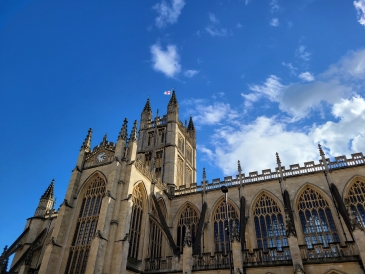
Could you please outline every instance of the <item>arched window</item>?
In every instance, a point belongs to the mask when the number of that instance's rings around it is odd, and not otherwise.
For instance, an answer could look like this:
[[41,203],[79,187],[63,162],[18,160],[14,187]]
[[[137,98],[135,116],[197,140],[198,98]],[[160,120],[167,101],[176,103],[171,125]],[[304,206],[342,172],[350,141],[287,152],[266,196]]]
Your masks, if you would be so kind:
[[254,209],[254,219],[256,235],[257,242],[258,248],[266,249],[275,247],[281,252],[282,248],[288,246],[288,240],[287,242],[285,227],[282,213],[278,205],[272,198],[263,193],[256,203]]
[[177,225],[177,247],[180,248],[181,253],[183,250],[183,243],[185,235],[186,229],[188,226],[189,228],[191,233],[193,245],[194,248],[195,236],[196,238],[196,232],[199,221],[198,213],[189,205],[188,205],[184,211],[180,216],[180,218]]
[[[161,257],[162,253],[162,236],[163,236],[162,232],[160,228],[152,218],[150,220],[150,226],[149,247],[149,258],[153,259]],[[156,207],[152,204],[152,213],[158,220],[159,218]],[[160,199],[159,204],[162,212],[164,212],[163,207],[162,209],[160,203]]]
[[132,208],[130,228],[129,234],[130,236],[130,241],[129,252],[128,256],[137,259],[140,239],[141,233],[141,227],[143,211],[143,192],[142,185],[140,184],[133,189],[132,198],[133,205]]
[[[214,214],[214,240],[215,252],[219,252],[220,251],[226,254],[229,249],[229,239],[227,233],[225,229],[224,222],[226,218],[226,205],[225,200],[222,200],[222,201],[218,206]],[[228,219],[230,226],[230,230],[232,233],[233,222],[236,222],[236,226],[238,230],[239,228],[239,224],[238,215],[236,211],[232,205],[228,203]]]
[[105,193],[105,181],[100,176],[96,175],[92,180],[83,198],[81,208],[78,216],[77,223],[72,242],[69,255],[67,262],[65,274],[80,274],[85,273],[91,242],[96,230],[102,199]]
[[299,199],[298,207],[299,215],[306,243],[309,248],[312,248],[313,244],[322,244],[327,247],[329,243],[339,242],[339,239],[332,214],[328,203],[319,193],[312,189],[308,187],[302,194]]
[[347,198],[353,212],[359,223],[363,225],[365,228],[365,183],[361,181],[356,181],[351,187],[348,193],[348,197]]

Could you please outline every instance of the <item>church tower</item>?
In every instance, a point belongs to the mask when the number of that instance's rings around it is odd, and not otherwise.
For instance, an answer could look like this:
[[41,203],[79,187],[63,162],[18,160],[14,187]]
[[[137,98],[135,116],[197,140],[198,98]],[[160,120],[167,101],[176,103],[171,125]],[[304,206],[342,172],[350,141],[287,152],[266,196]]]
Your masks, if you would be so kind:
[[41,197],[37,208],[36,209],[34,216],[35,217],[43,217],[52,209],[54,201],[54,180],[52,180],[52,181],[44,193]]
[[155,178],[168,186],[170,193],[173,193],[174,187],[187,187],[196,182],[196,134],[192,118],[190,116],[189,124],[186,128],[179,119],[179,106],[175,91],[173,91],[167,107],[167,113],[161,117],[157,115],[152,120],[152,111],[149,98],[142,112],[137,154],[137,158],[141,159],[144,165],[155,177]]

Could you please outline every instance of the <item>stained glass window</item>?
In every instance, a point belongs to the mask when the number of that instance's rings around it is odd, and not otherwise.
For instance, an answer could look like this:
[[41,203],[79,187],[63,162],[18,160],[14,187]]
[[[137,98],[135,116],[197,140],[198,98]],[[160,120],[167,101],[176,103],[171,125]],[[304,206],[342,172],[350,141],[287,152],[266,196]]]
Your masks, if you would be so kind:
[[265,194],[262,194],[256,203],[254,209],[254,218],[255,228],[257,243],[258,248],[262,248],[266,251],[270,248],[276,247],[281,252],[282,248],[288,246],[288,242],[286,236],[285,226],[281,210],[275,200]]
[[199,221],[198,213],[190,206],[188,205],[184,211],[180,216],[180,218],[177,225],[177,247],[180,248],[181,253],[183,250],[183,243],[186,231],[186,229],[188,226],[191,233],[193,245],[194,246],[195,239],[196,235],[196,232]]
[[83,198],[80,210],[78,217],[73,239],[70,249],[69,257],[68,257],[65,274],[81,274],[85,273],[88,256],[92,239],[95,233],[100,211],[102,198],[105,193],[105,181],[100,177],[97,174],[92,180]]
[[[227,232],[225,228],[224,222],[226,218],[226,204],[224,199],[219,205],[216,210],[214,214],[214,244],[216,252],[220,251],[226,254],[229,249],[229,240]],[[238,215],[234,207],[230,204],[228,204],[228,220],[230,227],[230,232],[232,233],[233,222],[236,222],[237,229],[239,229],[239,222]]]
[[323,244],[326,248],[330,243],[339,242],[339,238],[331,211],[328,202],[324,199],[322,195],[310,188],[307,188],[302,194],[299,199],[298,207],[300,220],[305,238],[306,243],[309,248],[313,248],[313,244]]
[[141,184],[139,184],[133,189],[132,198],[133,205],[132,208],[130,228],[129,234],[130,236],[129,257],[131,257],[137,259],[138,255],[139,246],[141,233],[141,227],[143,211],[143,192]]
[[356,181],[351,187],[348,193],[348,197],[347,198],[350,204],[352,210],[355,216],[361,225],[362,224],[365,228],[365,183],[361,181]]

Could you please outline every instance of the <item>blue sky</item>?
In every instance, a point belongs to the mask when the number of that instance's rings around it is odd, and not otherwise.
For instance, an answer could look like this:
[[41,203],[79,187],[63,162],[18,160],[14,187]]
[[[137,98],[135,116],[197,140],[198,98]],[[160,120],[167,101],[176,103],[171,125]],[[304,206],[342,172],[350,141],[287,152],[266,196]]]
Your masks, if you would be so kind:
[[57,206],[62,202],[72,170],[75,166],[79,150],[89,128],[93,128],[93,146],[99,144],[106,132],[110,141],[115,141],[124,118],[129,118],[129,131],[134,119],[138,119],[147,98],[150,97],[153,112],[165,113],[169,97],[162,95],[164,91],[175,88],[180,106],[180,120],[185,121],[192,114],[197,130],[198,152],[198,177],[200,181],[202,168],[206,167],[208,180],[237,173],[237,159],[241,161],[245,173],[275,167],[275,152],[279,152],[284,166],[311,160],[318,161],[317,143],[321,143],[329,156],[348,155],[365,150],[365,0],[348,1],[300,0],[258,0],[194,1],[190,0],[140,1],[106,1],[102,3],[86,1],[15,1],[5,0],[0,2],[0,109],[1,121],[0,164],[2,193],[0,223],[0,247],[11,244],[23,230],[26,218],[33,215],[39,199],[54,177]]

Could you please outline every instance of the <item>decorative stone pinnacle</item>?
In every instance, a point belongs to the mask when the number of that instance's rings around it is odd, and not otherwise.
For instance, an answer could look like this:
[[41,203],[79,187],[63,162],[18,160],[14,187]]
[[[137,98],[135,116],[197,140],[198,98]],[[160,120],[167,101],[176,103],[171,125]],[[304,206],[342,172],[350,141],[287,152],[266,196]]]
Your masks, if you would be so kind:
[[239,159],[238,162],[238,171],[240,175],[242,171],[242,170]]
[[50,199],[54,197],[54,184],[55,180],[53,178],[50,184],[42,196],[41,199]]
[[190,130],[194,131],[195,129],[194,124],[192,118],[192,116],[190,116],[190,117],[187,129]]
[[90,149],[91,145],[92,133],[92,129],[91,127],[88,131],[88,133],[81,147],[81,149]]
[[127,138],[127,128],[128,120],[126,117],[123,122],[123,125],[119,134],[118,139],[119,140],[126,140]]
[[143,112],[152,112],[150,103],[150,99],[148,98],[143,110]]
[[203,169],[203,181],[207,180],[206,179],[206,171],[204,167]]
[[281,164],[280,158],[278,152],[276,152],[276,157],[278,166],[280,164]]
[[320,144],[318,144],[319,151],[321,156],[325,156],[325,154]]
[[233,241],[239,242],[240,240],[240,236],[237,228],[236,221],[233,221],[232,226],[232,242],[235,242]]
[[130,137],[130,141],[136,141],[137,139],[137,120],[135,120],[133,126],[132,131]]
[[171,104],[178,105],[177,98],[176,97],[175,90],[172,90],[172,95],[169,101],[169,106]]
[[183,245],[184,247],[186,246],[191,247],[192,245],[192,240],[190,230],[188,226],[186,229]]

